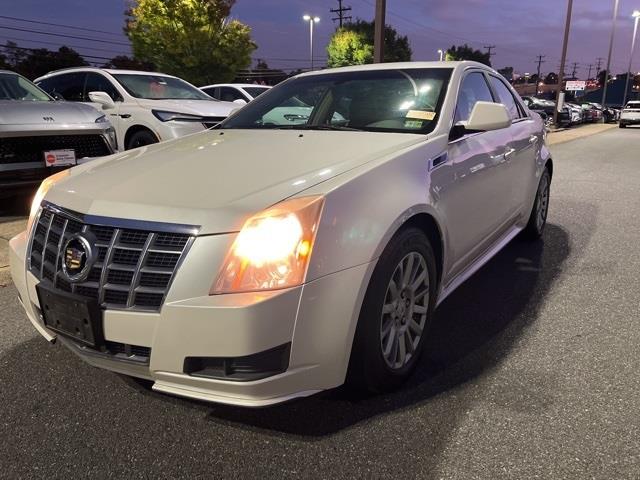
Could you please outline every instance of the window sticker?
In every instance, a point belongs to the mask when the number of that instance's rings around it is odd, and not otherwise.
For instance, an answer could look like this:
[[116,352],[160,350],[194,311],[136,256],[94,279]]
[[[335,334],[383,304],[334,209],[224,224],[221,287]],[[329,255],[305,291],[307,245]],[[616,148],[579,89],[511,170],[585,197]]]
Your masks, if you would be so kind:
[[406,118],[419,119],[424,120],[431,121],[435,118],[436,114],[435,112],[419,110],[409,110],[406,115]]
[[406,128],[417,129],[421,129],[423,125],[423,121],[421,120],[405,120],[404,123],[404,127]]

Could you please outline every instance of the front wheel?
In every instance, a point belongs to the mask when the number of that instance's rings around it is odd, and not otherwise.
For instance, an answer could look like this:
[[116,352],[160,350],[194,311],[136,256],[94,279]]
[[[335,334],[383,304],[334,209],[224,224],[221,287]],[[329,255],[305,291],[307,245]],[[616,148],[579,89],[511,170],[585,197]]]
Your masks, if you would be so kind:
[[350,361],[347,383],[361,391],[376,392],[390,391],[400,386],[412,373],[423,349],[425,334],[434,309],[436,294],[436,269],[435,258],[427,237],[420,229],[408,228],[396,234],[386,247],[377,264],[366,292],[359,318]]
[[543,234],[547,218],[549,205],[550,191],[551,176],[548,168],[545,169],[540,179],[534,204],[529,218],[528,223],[523,232],[526,238],[533,240],[540,238]]
[[158,143],[157,137],[151,132],[147,130],[140,130],[134,133],[129,140],[125,150],[128,150],[156,143]]
[[619,126],[619,128],[626,128],[626,124],[622,123],[620,123]]

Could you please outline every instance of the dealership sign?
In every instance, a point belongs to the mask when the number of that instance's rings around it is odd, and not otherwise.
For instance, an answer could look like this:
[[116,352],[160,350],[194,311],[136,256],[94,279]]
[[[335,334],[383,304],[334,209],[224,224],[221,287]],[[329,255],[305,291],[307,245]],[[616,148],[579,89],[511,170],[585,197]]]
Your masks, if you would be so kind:
[[585,90],[586,86],[586,81],[567,81],[566,84],[566,90],[569,91],[580,91]]

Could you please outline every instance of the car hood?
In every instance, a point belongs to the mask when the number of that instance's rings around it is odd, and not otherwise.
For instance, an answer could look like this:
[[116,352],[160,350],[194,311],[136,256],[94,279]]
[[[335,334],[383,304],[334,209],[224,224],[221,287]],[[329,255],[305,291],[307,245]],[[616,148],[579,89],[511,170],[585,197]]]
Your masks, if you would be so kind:
[[82,124],[94,124],[96,119],[103,115],[90,106],[73,102],[51,101],[28,101],[0,100],[0,125],[30,125],[45,124],[50,125],[54,128],[61,125]]
[[137,99],[138,103],[145,108],[197,115],[215,117],[220,116],[227,117],[233,110],[237,109],[241,106],[231,102],[227,102],[212,100],[184,100],[180,99],[162,100]]
[[368,162],[424,141],[425,135],[355,132],[272,130],[227,130],[209,131],[95,160],[71,170],[71,174],[50,190],[45,199],[59,206],[84,214],[200,226],[200,234],[206,234],[238,231],[248,216],[319,183]]

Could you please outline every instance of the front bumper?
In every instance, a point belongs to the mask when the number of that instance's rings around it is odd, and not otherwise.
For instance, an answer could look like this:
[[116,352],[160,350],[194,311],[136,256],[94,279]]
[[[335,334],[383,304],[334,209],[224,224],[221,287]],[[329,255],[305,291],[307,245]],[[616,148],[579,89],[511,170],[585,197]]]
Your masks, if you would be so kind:
[[640,124],[640,114],[633,115],[625,114],[626,115],[622,115],[619,121],[620,124],[629,125]]
[[[344,382],[350,354],[352,340],[367,279],[373,267],[373,262],[344,270],[318,279],[298,287],[279,291],[212,296],[207,293],[217,271],[213,266],[219,264],[231,240],[229,235],[197,237],[177,274],[160,313],[108,310],[104,311],[104,336],[108,341],[151,348],[148,363],[132,361],[80,348],[73,342],[61,337],[62,342],[89,364],[124,374],[153,380],[153,390],[195,399],[253,407],[266,406],[338,386]],[[217,357],[234,358],[253,355],[289,344],[288,368],[284,372],[256,380],[242,381],[190,375],[185,367],[185,360],[190,357]],[[36,289],[38,279],[25,269],[25,261],[28,239],[23,232],[10,241],[10,256],[12,276],[28,318],[41,335],[52,342],[57,336],[43,325]],[[210,268],[202,260],[204,254],[211,259]]]

